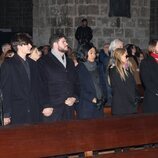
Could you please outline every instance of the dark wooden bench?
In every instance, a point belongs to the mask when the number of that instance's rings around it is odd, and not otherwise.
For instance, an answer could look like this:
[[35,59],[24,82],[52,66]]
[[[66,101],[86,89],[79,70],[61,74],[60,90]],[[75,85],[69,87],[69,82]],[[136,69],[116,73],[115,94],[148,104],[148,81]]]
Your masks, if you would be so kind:
[[[0,158],[33,158],[46,157],[56,155],[60,155],[84,152],[89,151],[101,151],[102,155],[98,155],[98,158],[156,158],[158,154],[158,149],[150,147],[151,148],[144,148],[144,144],[153,144],[158,143],[158,114],[141,114],[137,115],[116,117],[106,117],[105,119],[91,120],[79,120],[60,122],[31,125],[9,126],[0,128]],[[131,148],[128,152],[108,153],[103,153],[112,150],[116,148],[124,148],[125,147]],[[141,150],[136,148],[141,145]]]

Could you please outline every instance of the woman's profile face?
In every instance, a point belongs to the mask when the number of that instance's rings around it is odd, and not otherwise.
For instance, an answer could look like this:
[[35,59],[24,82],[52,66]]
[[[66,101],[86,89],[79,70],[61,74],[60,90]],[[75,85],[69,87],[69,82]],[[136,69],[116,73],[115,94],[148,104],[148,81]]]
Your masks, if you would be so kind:
[[128,59],[127,54],[128,56],[127,52],[127,50],[121,57],[121,62],[123,63],[127,63]]
[[95,48],[91,48],[88,52],[88,56],[87,60],[91,62],[94,62],[96,57],[96,52]]
[[132,48],[132,55],[135,55],[136,51],[136,47],[134,45]]

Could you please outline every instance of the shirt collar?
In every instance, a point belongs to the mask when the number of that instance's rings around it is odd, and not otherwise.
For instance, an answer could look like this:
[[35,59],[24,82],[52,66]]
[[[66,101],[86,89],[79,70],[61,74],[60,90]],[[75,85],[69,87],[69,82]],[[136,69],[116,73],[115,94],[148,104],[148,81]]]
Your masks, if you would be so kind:
[[58,51],[58,52],[53,49],[51,49],[51,53],[56,57],[59,59],[60,58],[62,58],[63,54],[65,57],[65,53],[62,53]]
[[[67,64],[66,59],[65,53],[62,53],[58,51],[56,51],[53,49],[51,49],[51,53],[64,65],[65,68],[66,66],[66,62]],[[62,57],[64,54],[64,62],[62,58]]]

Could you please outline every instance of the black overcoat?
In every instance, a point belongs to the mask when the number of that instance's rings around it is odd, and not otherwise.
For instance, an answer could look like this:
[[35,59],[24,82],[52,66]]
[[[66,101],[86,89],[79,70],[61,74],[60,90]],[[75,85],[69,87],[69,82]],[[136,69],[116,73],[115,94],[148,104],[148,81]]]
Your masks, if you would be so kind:
[[79,78],[79,84],[80,90],[79,94],[80,94],[79,98],[79,102],[77,105],[77,117],[80,119],[89,119],[103,117],[104,115],[103,111],[103,107],[105,103],[107,98],[106,83],[104,75],[102,68],[103,68],[102,65],[97,65],[97,68],[99,76],[99,84],[103,94],[102,93],[104,101],[102,106],[98,108],[96,104],[92,103],[93,98],[97,98],[95,87],[92,77],[90,73],[86,67],[83,63],[80,63],[77,67],[78,74]]
[[27,74],[23,64],[20,58],[16,53],[12,58],[5,60],[1,67],[1,86],[3,97],[3,112],[5,117],[11,117],[11,120],[12,124],[17,124],[32,123],[39,122],[40,120],[40,113],[39,98],[38,91],[39,93],[38,86],[39,88],[38,81],[38,71],[36,63],[31,59],[29,58],[27,59],[29,64],[30,70],[30,80]]
[[142,81],[145,88],[144,98],[143,107],[144,112],[148,113],[152,112],[150,113],[158,112],[158,64],[153,57],[150,56],[146,58],[141,62],[140,68],[140,72]]
[[63,65],[50,51],[48,54],[39,59],[38,64],[39,69],[42,83],[42,90],[43,92],[41,96],[43,107],[44,108],[50,107],[57,108],[64,105],[65,100],[69,97],[73,97],[77,98],[77,75],[74,64],[71,59],[66,58],[67,62],[66,69]]
[[116,69],[116,67],[114,67],[110,69],[110,79],[112,91],[112,114],[117,115],[121,115],[132,114],[137,112],[137,106],[135,104],[135,98],[137,95],[136,84],[134,78],[134,76],[130,73],[129,73],[127,78],[126,76],[126,81],[123,81],[120,76]]

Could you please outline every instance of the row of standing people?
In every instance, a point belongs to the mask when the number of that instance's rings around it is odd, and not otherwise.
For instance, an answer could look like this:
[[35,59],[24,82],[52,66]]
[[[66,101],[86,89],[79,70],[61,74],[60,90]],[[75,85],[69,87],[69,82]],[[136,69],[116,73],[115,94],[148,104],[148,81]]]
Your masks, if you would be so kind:
[[[80,50],[82,53],[82,59],[76,67],[72,61],[64,54],[69,50],[65,35],[53,35],[50,39],[51,50],[48,54],[43,56],[36,62],[27,56],[29,54],[32,47],[32,40],[25,34],[17,34],[11,41],[12,46],[16,52],[12,58],[4,62],[1,67],[1,87],[3,95],[4,126],[11,123],[14,124],[33,123],[43,121],[47,122],[61,120],[68,120],[74,118],[74,109],[76,109],[77,117],[81,119],[104,117],[104,105],[107,101],[108,97],[107,92],[107,88],[108,78],[106,77],[105,65],[98,62],[96,62],[96,49],[93,44],[83,44]],[[114,43],[111,43],[111,53],[109,75],[112,93],[112,114],[131,114],[137,112],[135,97],[137,96],[136,85],[133,74],[134,69],[129,59],[126,49],[123,48],[123,42],[118,40],[120,45],[116,48]],[[145,96],[144,107],[148,107],[148,109],[144,108],[144,112],[155,112],[149,105],[149,101],[152,101],[150,94],[154,95],[155,102],[152,107],[157,104],[157,83],[154,79],[153,71],[148,70],[147,65],[144,72],[144,66],[141,66],[141,71],[143,83],[145,87]],[[152,46],[152,57],[150,56],[141,63],[145,63],[148,58],[153,60],[151,65],[157,69],[157,64],[155,61],[157,58],[157,40]],[[150,80],[151,87],[149,87],[148,81]],[[153,92],[150,88],[155,88]]]
[[[150,40],[149,42],[148,49],[148,53],[143,53],[140,49],[135,46],[131,44],[129,44],[125,46],[126,50],[120,50],[118,49],[123,48],[123,43],[121,40],[117,39],[108,44],[105,44],[105,47],[109,46],[109,49],[111,53],[111,57],[108,55],[105,56],[101,51],[102,55],[100,57],[101,59],[99,60],[104,61],[104,64],[109,62],[105,62],[108,58],[109,61],[110,59],[110,69],[107,68],[106,70],[109,70],[111,82],[111,86],[109,92],[110,96],[112,93],[112,102],[110,102],[112,105],[112,112],[115,113],[114,111],[114,107],[118,106],[118,113],[116,114],[120,114],[121,110],[121,108],[125,110],[124,106],[125,106],[124,101],[128,98],[132,97],[135,98],[135,102],[133,99],[134,104],[132,104],[135,109],[135,105],[140,101],[140,97],[137,88],[133,94],[128,94],[132,92],[129,87],[128,84],[131,74],[134,78],[137,86],[141,84],[144,88],[145,93],[144,94],[144,99],[142,108],[144,113],[154,112],[158,112],[157,104],[158,102],[157,91],[158,87],[157,80],[156,80],[158,64],[157,63],[158,45],[158,41],[156,40]],[[121,75],[125,75],[125,78],[120,79]],[[118,96],[118,97],[115,104],[115,97]],[[122,62],[122,58],[127,62]],[[127,106],[126,108],[130,108],[132,106]],[[132,102],[129,100],[128,99],[128,103]],[[105,67],[108,67],[109,65],[105,65]],[[124,71],[121,71],[121,64],[122,66],[122,70]],[[122,102],[120,105],[117,103]],[[116,69],[115,72],[113,69]],[[132,82],[129,84],[132,85]],[[122,94],[122,98],[121,100],[121,96]],[[105,51],[107,50],[106,48]],[[127,112],[126,110],[125,113]],[[124,95],[124,99],[123,98]]]
[[115,39],[109,44],[110,43],[105,43],[104,49],[100,51],[99,61],[104,64],[105,69],[106,83],[107,83],[108,101],[107,103],[111,105],[113,115],[117,115],[132,114],[137,112],[137,106],[135,103],[135,97],[137,94],[137,89],[133,73],[134,72],[134,68],[132,64],[129,59],[129,55],[127,54],[127,50],[124,48],[123,41],[119,40],[120,39]]
[[70,59],[66,58],[65,54],[68,50],[68,44],[66,40],[66,37],[62,35],[52,36],[50,40],[51,50],[48,54],[44,56],[36,63],[30,58],[37,59],[33,52],[40,53],[36,48],[32,47],[32,42],[30,38],[25,34],[18,34],[12,39],[11,43],[15,53],[13,57],[4,61],[1,66],[1,87],[3,95],[3,109],[4,125],[11,124],[9,123],[15,124],[32,123],[40,121],[51,121],[72,119],[74,114],[74,109],[73,105],[78,102],[79,99],[76,90],[77,92],[78,83],[76,71],[73,63]]

